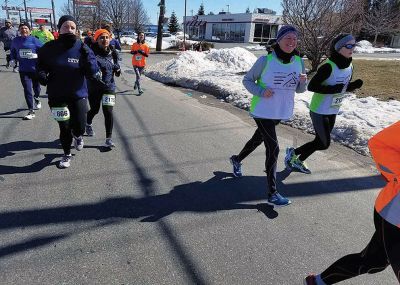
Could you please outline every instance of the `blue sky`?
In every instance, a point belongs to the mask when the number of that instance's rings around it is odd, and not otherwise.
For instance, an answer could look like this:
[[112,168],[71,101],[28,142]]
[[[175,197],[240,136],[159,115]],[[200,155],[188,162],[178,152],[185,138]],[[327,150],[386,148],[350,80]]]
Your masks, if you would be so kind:
[[[211,11],[216,14],[222,10],[227,11],[229,6],[229,11],[232,13],[244,13],[248,6],[252,12],[256,8],[268,8],[276,11],[280,15],[282,11],[280,1],[267,0],[249,0],[245,1],[241,0],[187,0],[187,15],[191,16],[191,10],[193,10],[193,14],[196,14],[202,1],[204,4],[206,15]],[[169,17],[174,10],[181,22],[184,15],[184,0],[165,0],[166,4],[166,16]],[[157,21],[157,11],[159,11],[159,7],[157,5],[160,0],[142,0],[143,3],[152,23],[155,24]],[[51,0],[26,0],[26,2],[28,7],[51,8]],[[60,17],[60,9],[68,0],[54,0],[56,8],[56,17]],[[23,0],[9,0],[9,6],[23,6]],[[5,11],[1,11],[3,17],[5,15]],[[5,1],[1,1],[3,5]]]

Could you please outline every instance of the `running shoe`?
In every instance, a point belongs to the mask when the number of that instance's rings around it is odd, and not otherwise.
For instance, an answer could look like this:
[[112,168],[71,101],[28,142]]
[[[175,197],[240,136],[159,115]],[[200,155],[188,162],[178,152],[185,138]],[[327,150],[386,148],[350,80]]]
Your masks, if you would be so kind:
[[84,143],[83,138],[82,136],[78,137],[75,137],[74,135],[74,146],[77,151],[81,151],[83,149]]
[[134,90],[138,89],[137,88],[137,82],[135,82],[134,85]]
[[115,146],[115,145],[112,140],[111,138],[107,138],[105,142],[105,146],[109,148],[114,148]]
[[276,192],[270,195],[267,201],[268,204],[274,206],[281,207],[286,206],[292,203],[291,202],[289,199],[288,199],[284,197],[276,191]]
[[233,168],[233,173],[235,177],[242,177],[241,165],[243,165],[238,161],[238,157],[235,155],[234,155],[230,157],[230,163],[232,164]]
[[14,67],[13,70],[14,73],[17,73],[18,72],[18,68],[16,67]]
[[66,168],[70,167],[70,164],[72,157],[71,153],[70,155],[64,155],[59,163],[59,168]]
[[37,109],[41,109],[42,106],[40,101],[37,99],[35,99],[36,110]]
[[142,95],[144,92],[142,89],[139,89],[139,95]]
[[300,160],[298,155],[293,155],[293,156],[289,163],[291,167],[296,169],[303,173],[307,174],[311,174],[311,172],[306,163],[305,162]]
[[23,119],[26,120],[33,120],[31,119],[35,118],[35,114],[34,110],[30,110],[26,116],[25,115]]
[[304,280],[303,284],[306,285],[317,285],[316,276],[313,274],[312,274],[308,275],[308,276],[304,278]]
[[292,158],[295,154],[294,150],[296,150],[292,147],[288,147],[290,148],[286,148],[286,155],[284,161],[286,167],[288,168],[292,167],[290,165],[290,162]]
[[88,125],[88,123],[85,128],[85,129],[87,136],[94,136],[95,134],[94,129],[93,131],[92,125]]

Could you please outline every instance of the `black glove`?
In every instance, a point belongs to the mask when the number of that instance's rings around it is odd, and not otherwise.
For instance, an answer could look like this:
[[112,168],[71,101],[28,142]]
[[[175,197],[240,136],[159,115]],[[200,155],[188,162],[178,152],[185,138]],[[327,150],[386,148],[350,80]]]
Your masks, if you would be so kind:
[[352,92],[353,91],[356,89],[358,89],[362,87],[363,83],[364,82],[360,79],[358,79],[354,81],[349,83],[349,84],[346,91]]
[[341,93],[343,91],[344,85],[345,84],[338,84],[331,86],[332,89],[330,93]]
[[36,75],[37,79],[41,85],[46,86],[48,82],[48,79],[46,73],[43,71],[39,71],[41,72],[37,72]]
[[138,54],[139,53],[143,55],[146,53],[142,50],[138,50]]
[[131,51],[131,55],[132,54],[134,55],[138,53],[138,51]]

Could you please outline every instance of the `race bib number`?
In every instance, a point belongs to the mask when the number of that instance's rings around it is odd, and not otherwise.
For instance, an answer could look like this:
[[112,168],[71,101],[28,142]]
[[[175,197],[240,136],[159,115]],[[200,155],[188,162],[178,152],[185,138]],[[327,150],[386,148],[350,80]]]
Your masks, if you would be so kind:
[[102,105],[105,106],[114,106],[115,104],[115,95],[111,94],[104,94],[102,97]]
[[344,94],[336,94],[338,95],[334,95],[332,100],[331,107],[336,108],[340,107],[342,105],[343,99],[347,96]]
[[36,53],[33,53],[31,49],[20,49],[19,52],[20,58],[31,59],[37,58],[38,57]]
[[136,61],[141,61],[142,60],[142,56],[140,55],[136,55],[135,58]]
[[66,107],[55,107],[51,108],[52,117],[57,121],[66,121],[70,119],[70,113],[68,108]]

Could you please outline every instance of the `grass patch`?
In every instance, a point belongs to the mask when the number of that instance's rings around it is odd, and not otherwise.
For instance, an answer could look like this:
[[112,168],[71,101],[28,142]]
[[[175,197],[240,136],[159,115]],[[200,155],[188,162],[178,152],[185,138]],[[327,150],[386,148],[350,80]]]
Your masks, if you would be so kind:
[[353,59],[354,72],[353,75],[353,80],[360,78],[364,81],[363,87],[355,92],[358,97],[364,97],[371,96],[379,98],[383,100],[395,99],[400,101],[400,60],[369,60]]
[[[354,73],[353,74],[353,81],[357,79],[362,79],[364,83],[361,89],[354,91],[358,98],[372,96],[385,101],[393,99],[400,101],[400,60],[375,60],[355,59],[353,58]],[[306,59],[305,63],[307,68],[309,66]]]

